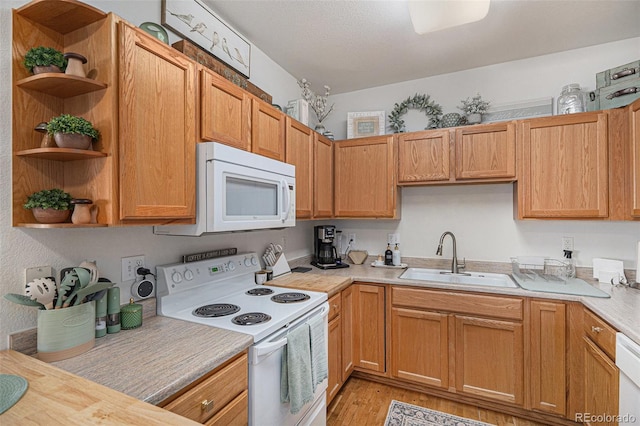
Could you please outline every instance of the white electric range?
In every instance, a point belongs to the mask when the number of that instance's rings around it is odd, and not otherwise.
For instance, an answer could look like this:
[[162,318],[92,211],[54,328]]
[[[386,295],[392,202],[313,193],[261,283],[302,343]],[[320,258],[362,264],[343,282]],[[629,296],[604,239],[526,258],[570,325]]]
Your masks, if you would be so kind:
[[316,316],[323,316],[325,328],[325,346],[328,339],[327,323],[329,306],[326,293],[294,290],[266,285],[255,285],[254,274],[261,269],[257,255],[252,253],[194,262],[157,266],[157,314],[252,335],[255,343],[249,348],[249,425],[323,425],[326,421],[326,379],[316,387],[313,400],[305,405],[298,413],[292,414],[288,403],[280,403],[280,379],[282,352],[287,343],[286,334],[297,326],[304,324]]

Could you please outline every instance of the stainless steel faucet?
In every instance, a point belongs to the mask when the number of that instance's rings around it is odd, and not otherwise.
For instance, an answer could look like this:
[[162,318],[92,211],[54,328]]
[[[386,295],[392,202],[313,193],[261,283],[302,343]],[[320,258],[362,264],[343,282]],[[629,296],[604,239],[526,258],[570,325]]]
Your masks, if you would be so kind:
[[436,255],[442,256],[442,247],[444,239],[447,235],[451,236],[453,244],[453,255],[451,267],[451,274],[460,274],[459,269],[465,268],[465,260],[463,257],[463,262],[459,263],[457,259],[457,248],[455,235],[451,231],[446,231],[441,235],[439,243],[437,248]]

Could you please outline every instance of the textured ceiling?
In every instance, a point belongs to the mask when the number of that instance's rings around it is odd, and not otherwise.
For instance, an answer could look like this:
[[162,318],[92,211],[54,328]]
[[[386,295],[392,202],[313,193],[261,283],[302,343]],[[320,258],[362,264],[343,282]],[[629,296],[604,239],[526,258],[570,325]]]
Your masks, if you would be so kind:
[[306,77],[314,86],[331,85],[333,95],[346,92],[568,50],[640,36],[640,0],[493,0],[487,17],[482,21],[423,35],[413,33],[406,1],[394,1],[228,0],[216,1],[204,0],[211,8],[262,51],[296,78]]

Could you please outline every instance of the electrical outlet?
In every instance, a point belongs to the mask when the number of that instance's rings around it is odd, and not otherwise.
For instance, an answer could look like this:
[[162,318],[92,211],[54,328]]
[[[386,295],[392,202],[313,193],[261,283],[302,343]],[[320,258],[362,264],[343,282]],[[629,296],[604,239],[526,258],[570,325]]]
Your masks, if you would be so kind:
[[562,250],[566,250],[573,251],[574,249],[574,241],[573,237],[562,237]]
[[122,281],[134,280],[137,276],[136,272],[139,267],[145,267],[145,260],[144,255],[139,255],[137,256],[125,257],[121,259],[122,261]]
[[394,245],[400,243],[399,238],[399,234],[395,233],[389,233],[388,236],[388,244]]
[[356,243],[356,234],[354,233],[351,233],[347,234],[347,243],[349,243],[351,244],[351,248],[352,250]]
[[26,283],[30,282],[37,278],[41,278],[53,276],[52,266],[39,266],[37,267],[25,268]]

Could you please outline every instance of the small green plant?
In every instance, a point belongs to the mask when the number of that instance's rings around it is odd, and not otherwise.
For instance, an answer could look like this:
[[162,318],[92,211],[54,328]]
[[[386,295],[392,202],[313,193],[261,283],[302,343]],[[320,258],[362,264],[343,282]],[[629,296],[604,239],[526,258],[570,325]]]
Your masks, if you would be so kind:
[[54,188],[56,189],[44,190],[32,194],[28,197],[27,202],[22,206],[26,209],[40,208],[45,209],[66,210],[70,210],[70,202],[72,198],[70,194],[58,188]]
[[98,139],[100,135],[98,130],[96,130],[90,122],[83,118],[67,114],[63,114],[53,118],[47,123],[47,132],[52,135],[56,133],[76,134],[80,134],[88,136],[94,140]]
[[461,105],[456,107],[468,115],[471,114],[483,114],[487,112],[490,105],[490,101],[484,101],[479,93],[477,95],[466,99],[461,101]]
[[25,55],[24,64],[27,69],[32,72],[34,67],[39,66],[49,66],[54,65],[59,67],[63,71],[66,69],[67,62],[62,53],[54,48],[39,46],[30,49]]

